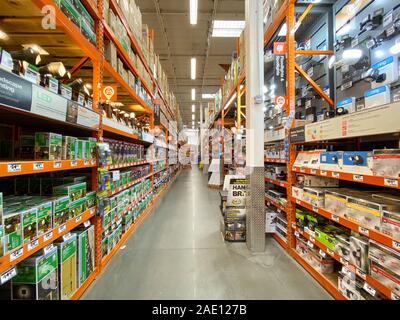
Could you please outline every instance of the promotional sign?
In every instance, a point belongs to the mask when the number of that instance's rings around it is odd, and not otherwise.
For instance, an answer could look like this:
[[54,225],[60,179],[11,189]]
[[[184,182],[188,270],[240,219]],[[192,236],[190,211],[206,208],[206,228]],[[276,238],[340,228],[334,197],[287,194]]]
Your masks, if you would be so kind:
[[285,96],[275,96],[274,101],[275,106],[279,108],[286,108],[287,104],[287,101]]
[[275,89],[274,93],[276,97],[281,97],[278,102],[282,103],[282,97],[286,97],[286,57],[283,55],[275,55],[274,58],[274,81]]
[[101,90],[102,100],[105,101],[111,101],[113,102],[117,101],[117,86],[115,85],[107,85]]
[[297,127],[290,130],[290,139],[291,143],[294,143],[305,142],[305,126],[300,126],[302,127]]
[[4,70],[0,69],[0,104],[28,111],[30,111],[31,107],[32,93],[32,84],[24,79],[17,76]]
[[247,180],[245,179],[231,179],[228,191],[227,202],[227,206],[238,207],[244,207],[246,203],[246,194]]
[[48,118],[57,120],[62,121],[66,120],[68,100],[50,91],[38,86],[34,85],[33,84],[32,93],[31,112]]
[[286,42],[274,42],[273,53],[275,55],[285,55],[287,53],[287,49]]

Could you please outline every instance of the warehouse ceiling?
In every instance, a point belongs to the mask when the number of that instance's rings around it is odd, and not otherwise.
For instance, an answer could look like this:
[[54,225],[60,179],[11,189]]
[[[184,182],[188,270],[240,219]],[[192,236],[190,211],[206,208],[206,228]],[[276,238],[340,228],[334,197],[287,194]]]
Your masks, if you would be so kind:
[[[198,25],[191,25],[189,19],[189,0],[135,0],[141,10],[144,23],[154,30],[155,34],[154,44],[156,53],[160,55],[160,59],[168,78],[171,90],[174,92],[180,107],[183,124],[192,127],[192,110],[191,89],[196,88],[196,117],[195,122],[197,128],[200,117],[199,107],[202,102],[204,108],[210,100],[201,100],[201,93],[216,93],[221,84],[221,80],[226,73],[220,65],[230,65],[232,53],[236,50],[236,38],[210,38],[208,47],[208,39],[213,20],[245,20],[245,0],[198,0]],[[193,56],[197,58],[197,65],[196,80],[191,80],[190,73],[190,60]]]

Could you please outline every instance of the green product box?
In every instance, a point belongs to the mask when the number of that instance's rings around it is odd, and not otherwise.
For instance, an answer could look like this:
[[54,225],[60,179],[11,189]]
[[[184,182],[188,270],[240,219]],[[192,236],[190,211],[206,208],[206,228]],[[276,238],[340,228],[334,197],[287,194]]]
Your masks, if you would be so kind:
[[117,207],[116,209],[112,209],[110,212],[110,216],[111,222],[114,222],[116,218],[117,214]]
[[37,232],[38,225],[37,224],[37,207],[33,207],[33,208],[20,209],[19,211],[20,211],[22,218],[22,225],[23,241],[28,243],[37,238],[38,233]]
[[123,231],[124,233],[127,232],[127,231],[130,227],[132,223],[132,216],[131,214],[127,214],[123,217],[122,221]]
[[69,197],[71,202],[72,202],[85,197],[86,195],[86,182],[82,182],[80,183],[76,183],[66,184],[54,187],[53,189],[53,193],[55,196],[59,196],[68,195]]
[[106,236],[102,241],[101,245],[102,247],[102,257],[106,256],[109,253],[108,248],[108,236]]
[[35,132],[35,160],[62,160],[62,135],[60,134],[45,132]]
[[62,158],[65,160],[75,160],[76,158],[75,150],[77,138],[68,136],[63,136],[62,153]]
[[336,235],[345,233],[344,232],[344,230],[336,227],[332,225],[328,225],[324,226],[319,226],[315,228],[315,239],[319,241],[326,246],[331,250],[335,250],[336,244],[337,243],[336,239]]
[[122,205],[121,205],[117,207],[116,212],[117,212],[116,216],[118,216],[122,215],[122,214],[124,211],[126,207]]
[[3,226],[4,240],[3,238],[4,246],[4,253],[12,251],[21,247],[23,242],[22,231],[22,216],[20,211],[18,211],[14,208],[9,208],[11,209],[4,208],[3,219]]
[[96,27],[95,26],[94,20],[81,2],[80,0],[75,0],[74,2],[76,10],[79,12],[81,17],[85,19],[92,28]]
[[90,147],[90,141],[84,140],[84,159],[86,160],[90,160],[92,157]]
[[86,229],[78,229],[73,231],[77,236],[78,250],[77,273],[78,277],[77,286],[80,287],[90,275],[94,269],[94,228],[95,227],[91,226]]
[[63,238],[61,241],[57,241],[56,245],[58,248],[58,255],[59,259],[58,274],[60,293],[60,300],[70,300],[74,293],[76,292],[77,288],[77,241],[76,234],[69,233],[66,239]]
[[97,142],[96,138],[83,138],[88,142],[86,145],[87,147],[86,154],[88,158],[86,159],[97,159]]
[[116,208],[118,204],[118,199],[116,194],[115,196],[113,196],[110,198],[111,208],[112,209]]
[[105,213],[102,220],[103,222],[103,229],[106,229],[110,223],[111,221],[111,212],[106,212],[108,213]]
[[85,159],[85,152],[86,142],[85,140],[77,139],[76,142],[76,148],[75,146],[76,152],[76,159],[81,160]]
[[12,280],[12,300],[59,300],[59,283],[57,274],[58,260],[57,248],[51,245],[43,250],[24,260],[17,265],[17,275]]
[[86,207],[86,198],[82,198],[75,201],[71,202],[70,201],[70,206],[69,217],[70,219],[78,216],[84,212]]
[[38,236],[42,235],[52,230],[53,205],[53,201],[46,201],[37,205],[37,216],[38,232]]
[[59,0],[59,6],[62,11],[65,15],[79,27],[80,25],[80,18],[81,16],[79,12],[75,6],[73,0]]
[[122,185],[128,184],[127,183],[127,175],[124,171],[121,175],[121,181]]
[[62,196],[64,197],[59,197],[53,200],[53,227],[55,228],[67,222],[69,218],[69,213],[70,209],[69,207],[70,203],[70,199],[69,196]]
[[92,208],[96,206],[97,193],[94,191],[90,192],[89,191],[86,195],[86,209]]
[[80,29],[82,33],[91,43],[95,43],[96,41],[96,35],[94,31],[92,26],[90,25],[86,19],[82,17],[80,20]]

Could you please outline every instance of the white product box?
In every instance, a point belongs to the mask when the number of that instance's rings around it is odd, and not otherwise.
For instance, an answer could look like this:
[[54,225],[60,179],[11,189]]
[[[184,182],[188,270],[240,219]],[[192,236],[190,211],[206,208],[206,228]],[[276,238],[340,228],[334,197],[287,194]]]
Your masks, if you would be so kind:
[[317,176],[309,175],[297,175],[297,183],[305,187],[338,187],[339,185],[339,180],[335,179]]
[[342,189],[330,189],[326,190],[325,191],[325,209],[333,214],[343,217],[346,215],[347,211],[347,203],[348,195],[343,192]]
[[324,207],[324,203],[325,199],[324,194],[325,191],[323,189],[311,188],[307,187],[303,189],[303,195],[304,201],[308,202],[309,203],[313,206],[321,208]]
[[330,151],[326,152],[322,152],[320,155],[320,169],[323,170],[334,171],[338,172],[342,171],[343,163],[343,151]]
[[304,195],[303,188],[301,187],[296,186],[292,186],[292,196],[297,199],[302,201],[304,199]]
[[389,178],[398,179],[400,174],[400,149],[383,149],[381,150],[373,150],[372,157],[372,169],[373,175],[377,176],[381,176]]
[[365,107],[366,109],[371,108],[378,106],[384,105],[390,103],[390,90],[389,86],[385,85],[378,87],[371,90],[369,90],[364,93],[365,101]]
[[276,217],[277,213],[273,211],[268,210],[268,208],[267,207],[266,216],[266,227],[265,232],[268,233],[275,233],[276,231]]
[[396,56],[390,56],[385,59],[371,66],[371,68],[379,70],[379,74],[385,74],[386,76],[385,80],[384,81],[380,83],[374,82],[371,83],[373,89],[383,85],[385,84],[389,84],[397,81],[399,72],[398,67],[398,57]]
[[356,111],[356,105],[355,101],[356,101],[355,97],[352,97],[345,99],[338,102],[337,104],[337,108],[341,107],[348,111],[348,113],[352,113]]

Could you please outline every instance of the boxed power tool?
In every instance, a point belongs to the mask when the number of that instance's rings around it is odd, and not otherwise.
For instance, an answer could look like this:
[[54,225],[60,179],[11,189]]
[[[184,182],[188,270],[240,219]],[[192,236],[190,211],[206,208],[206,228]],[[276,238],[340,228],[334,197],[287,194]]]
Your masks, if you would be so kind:
[[67,136],[63,136],[62,139],[62,158],[66,160],[75,160],[76,158],[75,147],[76,149],[76,140],[78,140],[74,137]]
[[86,182],[81,182],[83,183],[74,183],[66,184],[54,187],[53,190],[53,194],[56,196],[61,196],[68,195],[71,202],[72,202],[85,197],[86,195]]
[[70,200],[69,196],[64,196],[62,197],[58,197],[54,199],[53,200],[53,227],[55,228],[67,222],[69,218],[69,210]]
[[373,260],[378,263],[385,268],[390,270],[397,275],[400,280],[400,253],[397,251],[380,244],[373,240],[369,240],[369,251],[368,256],[370,260]]
[[400,149],[381,149],[379,150],[373,150],[372,157],[372,169],[373,175],[378,176],[386,177],[396,179],[398,179],[400,174]]
[[367,272],[368,268],[368,250],[369,246],[368,239],[360,236],[351,236],[350,239],[350,263],[359,269],[364,271]]
[[347,194],[348,190],[344,188],[334,188],[330,189],[326,189],[325,192],[325,208],[327,211],[339,216],[343,217],[346,215],[347,211],[347,202],[349,195]]
[[57,272],[58,260],[57,248],[53,245],[51,245],[30,257],[24,260],[17,265],[17,275],[12,280],[12,300],[59,300],[59,284]]
[[37,205],[37,214],[38,234],[39,236],[46,233],[52,229],[53,215],[53,202],[49,200],[44,200],[43,202]]
[[390,88],[388,85],[384,85],[367,91],[365,91],[364,95],[365,107],[366,109],[371,108],[378,106],[384,105],[390,103]]
[[86,207],[86,198],[81,198],[77,200],[69,203],[71,204],[69,205],[70,209],[69,215],[69,219],[76,217],[80,215],[85,211]]
[[355,97],[351,97],[340,101],[337,103],[337,107],[336,109],[337,113],[342,114],[352,113],[356,111],[356,101]]
[[35,160],[62,160],[62,135],[60,134],[45,132],[35,132]]
[[394,293],[397,295],[400,295],[400,280],[399,275],[395,273],[387,268],[386,268],[373,259],[371,259],[370,262],[370,273],[371,277],[375,279],[381,283],[381,284],[389,289]]
[[94,228],[95,227],[91,226],[86,229],[77,229],[73,231],[77,236],[78,252],[77,250],[78,256],[78,261],[77,265],[78,269],[78,281],[77,286],[80,287],[90,275],[94,269]]
[[396,212],[392,211],[383,210],[382,212],[381,221],[381,232],[388,235],[393,238],[399,240],[400,240],[400,210]]
[[342,228],[336,227],[332,225],[326,225],[324,226],[316,226],[315,229],[315,239],[322,243],[323,244],[328,248],[333,251],[334,251],[337,243],[336,237],[339,235],[346,234],[346,231]]
[[337,171],[342,171],[343,161],[343,151],[331,151],[329,152],[321,152],[320,157],[320,169],[322,170]]
[[317,176],[309,175],[297,175],[296,180],[296,184],[297,184],[304,187],[338,187],[340,182],[336,179],[329,178]]
[[336,234],[335,252],[341,257],[348,261],[350,260],[350,237],[347,233]]
[[328,274],[334,272],[334,260],[330,257],[323,257],[319,254],[319,250],[315,249],[311,249],[303,239],[297,239],[296,244],[296,251],[315,269],[320,273],[324,274]]
[[292,196],[297,199],[302,200],[304,199],[304,194],[303,187],[297,186],[292,186]]
[[93,192],[88,192],[86,195],[86,200],[85,209],[87,209],[95,207],[96,205],[97,194],[96,191],[91,191]]
[[305,201],[316,207],[322,208],[324,207],[325,195],[325,190],[323,189],[313,188],[309,187],[305,187],[303,190],[303,195],[304,201]]
[[30,242],[36,238],[37,238],[37,210],[36,206],[31,208],[27,208],[19,209],[20,212],[22,217],[22,225],[23,241],[26,242]]
[[[357,279],[354,272],[349,271],[345,272],[341,271],[338,274],[338,289],[344,297],[345,297],[349,300],[362,300],[362,297],[360,291],[362,285],[358,283],[357,284]],[[346,268],[344,265],[341,269]]]
[[345,151],[343,154],[343,172],[357,174],[372,175],[372,151]]
[[3,214],[4,244],[4,253],[7,253],[21,247],[23,241],[22,228],[22,217],[21,212],[15,209],[11,208],[9,209],[5,207]]
[[77,289],[77,239],[75,234],[69,233],[61,239],[55,243],[58,248],[58,255],[59,261],[58,270],[58,274],[60,293],[60,300],[70,300],[73,295]]

